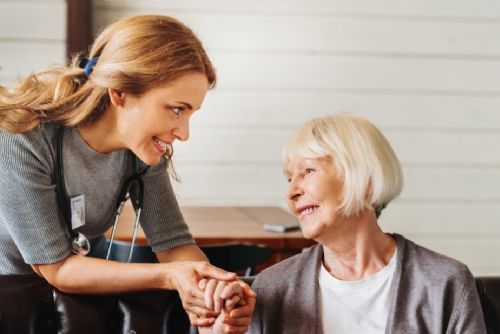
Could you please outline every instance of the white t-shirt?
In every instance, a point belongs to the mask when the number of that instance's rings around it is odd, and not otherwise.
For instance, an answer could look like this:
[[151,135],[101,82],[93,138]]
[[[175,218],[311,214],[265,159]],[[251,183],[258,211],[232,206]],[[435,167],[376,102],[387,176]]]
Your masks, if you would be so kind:
[[396,251],[387,266],[373,275],[364,279],[356,281],[342,281],[332,276],[322,265],[320,269],[319,277],[320,295],[320,306],[323,331],[326,334],[366,334],[385,333],[389,310],[391,297],[391,285],[396,267]]

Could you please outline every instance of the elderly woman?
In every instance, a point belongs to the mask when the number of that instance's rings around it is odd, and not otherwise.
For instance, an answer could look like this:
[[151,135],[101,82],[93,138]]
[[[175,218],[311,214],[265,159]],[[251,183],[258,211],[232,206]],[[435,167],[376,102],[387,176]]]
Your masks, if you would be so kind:
[[420,246],[398,234],[384,233],[377,222],[382,210],[401,192],[403,181],[401,166],[388,141],[376,127],[364,118],[346,114],[311,120],[294,132],[283,151],[283,165],[289,184],[286,197],[290,211],[299,219],[304,236],[319,243],[315,246],[262,272],[255,281],[253,287],[258,296],[250,333],[337,333],[486,333],[480,304],[471,273],[464,264]]

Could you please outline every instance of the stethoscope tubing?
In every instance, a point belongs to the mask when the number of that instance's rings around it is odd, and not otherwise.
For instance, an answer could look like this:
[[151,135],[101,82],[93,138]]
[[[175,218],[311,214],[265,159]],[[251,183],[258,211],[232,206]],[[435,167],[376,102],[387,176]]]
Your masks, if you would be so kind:
[[[64,130],[62,126],[58,130],[57,135],[57,139],[55,163],[55,178],[58,204],[63,215],[71,240],[71,246],[74,253],[85,256],[90,252],[90,242],[82,233],[73,231],[71,225],[71,220],[69,216],[69,198],[66,192],[64,180],[64,170],[62,154]],[[134,224],[133,234],[127,263],[130,263],[135,245],[143,205],[144,193],[144,183],[141,176],[148,170],[148,166],[139,171],[136,155],[132,155],[133,169],[133,175],[126,179],[121,189],[116,206],[116,215],[113,223],[111,236],[105,260],[109,260],[113,243],[115,238],[116,230],[119,223],[119,219],[129,192],[131,184],[137,182],[139,191],[134,201],[136,212],[136,218]]]

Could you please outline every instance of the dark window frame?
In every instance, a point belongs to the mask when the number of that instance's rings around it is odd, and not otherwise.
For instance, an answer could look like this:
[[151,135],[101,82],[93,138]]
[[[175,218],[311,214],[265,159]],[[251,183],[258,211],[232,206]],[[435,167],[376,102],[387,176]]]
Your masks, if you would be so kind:
[[66,56],[69,60],[74,55],[80,52],[87,52],[92,42],[92,17],[91,13],[92,7],[91,0],[66,0],[67,4],[67,22],[66,51]]

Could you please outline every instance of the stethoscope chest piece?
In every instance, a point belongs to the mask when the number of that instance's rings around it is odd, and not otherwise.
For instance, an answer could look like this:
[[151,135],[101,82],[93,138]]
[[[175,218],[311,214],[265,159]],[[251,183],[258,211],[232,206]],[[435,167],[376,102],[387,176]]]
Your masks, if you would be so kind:
[[80,255],[84,256],[88,254],[90,251],[90,243],[88,239],[81,233],[76,233],[75,237],[72,239],[71,246],[74,253]]

